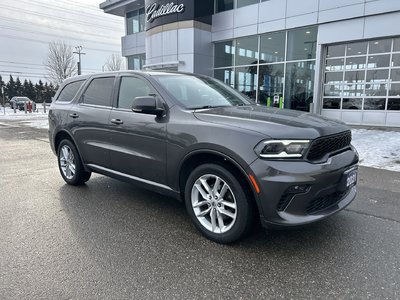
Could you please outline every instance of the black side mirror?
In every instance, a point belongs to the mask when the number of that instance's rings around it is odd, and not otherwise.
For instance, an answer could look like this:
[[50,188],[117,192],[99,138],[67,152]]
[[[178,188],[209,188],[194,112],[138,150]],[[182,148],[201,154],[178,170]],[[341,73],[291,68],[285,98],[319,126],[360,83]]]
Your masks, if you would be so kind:
[[132,107],[132,111],[138,113],[148,114],[155,115],[158,117],[162,117],[165,113],[165,109],[161,101],[151,96],[140,96],[142,97],[137,97],[133,100]]

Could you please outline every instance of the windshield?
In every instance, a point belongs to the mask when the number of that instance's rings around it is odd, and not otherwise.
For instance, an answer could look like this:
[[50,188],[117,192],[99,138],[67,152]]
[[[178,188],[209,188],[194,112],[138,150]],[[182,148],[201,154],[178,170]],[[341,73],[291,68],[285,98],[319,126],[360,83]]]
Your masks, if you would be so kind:
[[188,109],[196,109],[217,107],[226,106],[240,106],[253,104],[251,101],[232,88],[214,79],[210,78],[187,75],[175,74],[177,75],[156,75],[154,76],[161,85],[183,106]]

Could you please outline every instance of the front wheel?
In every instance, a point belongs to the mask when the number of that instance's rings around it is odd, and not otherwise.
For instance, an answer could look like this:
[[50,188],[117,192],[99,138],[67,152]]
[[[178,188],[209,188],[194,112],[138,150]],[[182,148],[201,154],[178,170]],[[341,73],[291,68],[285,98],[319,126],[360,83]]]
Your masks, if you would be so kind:
[[57,153],[58,161],[59,168],[61,175],[66,183],[72,185],[81,185],[88,181],[92,173],[85,171],[82,162],[74,144],[69,140],[65,139],[60,142]]
[[231,243],[241,238],[247,231],[251,224],[252,211],[249,199],[248,200],[241,185],[231,172],[222,166],[214,164],[205,164],[196,168],[190,175],[187,181],[185,191],[185,201],[187,210],[192,221],[198,230],[209,239],[219,243]]

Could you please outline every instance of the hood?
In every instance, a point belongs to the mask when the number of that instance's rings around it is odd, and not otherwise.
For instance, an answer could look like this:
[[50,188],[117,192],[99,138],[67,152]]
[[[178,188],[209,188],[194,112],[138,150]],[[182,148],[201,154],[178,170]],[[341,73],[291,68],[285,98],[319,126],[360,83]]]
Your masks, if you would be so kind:
[[318,137],[345,131],[350,129],[344,123],[323,117],[319,115],[299,111],[266,107],[266,106],[253,105],[251,106],[243,106],[221,107],[208,109],[196,110],[194,114],[196,118],[202,121],[216,123],[228,126],[241,128],[258,132],[268,137],[276,139],[314,139]]

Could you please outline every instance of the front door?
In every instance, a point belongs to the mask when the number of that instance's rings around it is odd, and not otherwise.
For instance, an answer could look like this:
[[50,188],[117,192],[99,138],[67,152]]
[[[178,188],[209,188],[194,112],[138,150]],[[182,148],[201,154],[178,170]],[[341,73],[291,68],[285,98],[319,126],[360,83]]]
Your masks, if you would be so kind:
[[120,85],[118,94],[118,98],[111,112],[109,120],[113,130],[111,136],[111,141],[110,150],[112,169],[119,172],[136,177],[158,183],[166,184],[166,118],[159,118],[154,115],[149,115],[133,112],[131,108],[134,97],[154,95],[159,96],[155,90],[148,81],[142,78],[134,76],[124,76],[120,78]]

